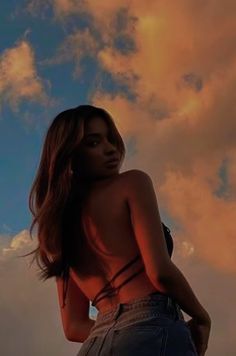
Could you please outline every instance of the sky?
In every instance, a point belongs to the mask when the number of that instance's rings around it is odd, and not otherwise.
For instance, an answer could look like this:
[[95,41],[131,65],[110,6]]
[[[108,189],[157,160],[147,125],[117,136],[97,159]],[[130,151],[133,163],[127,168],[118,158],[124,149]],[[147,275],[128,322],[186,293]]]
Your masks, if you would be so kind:
[[[236,230],[235,226],[236,208],[236,6],[235,0],[185,0],[171,1],[149,0],[148,4],[140,0],[131,1],[119,0],[101,2],[97,0],[3,0],[0,4],[0,232],[0,280],[1,284],[0,307],[0,348],[3,355],[35,356],[76,354],[82,344],[67,341],[63,333],[54,278],[43,283],[36,278],[36,268],[29,268],[29,259],[16,257],[30,251],[38,245],[28,237],[31,215],[28,206],[28,196],[38,165],[44,136],[49,124],[59,112],[85,103],[105,108],[111,113],[124,140],[127,152],[120,172],[135,168],[143,170],[151,176],[158,200],[162,221],[170,228],[174,242],[173,261],[183,273],[200,302],[211,316],[212,326],[206,356],[235,356],[236,345],[234,340],[236,312],[234,300],[236,296]],[[96,316],[96,308],[91,307],[91,317]]]

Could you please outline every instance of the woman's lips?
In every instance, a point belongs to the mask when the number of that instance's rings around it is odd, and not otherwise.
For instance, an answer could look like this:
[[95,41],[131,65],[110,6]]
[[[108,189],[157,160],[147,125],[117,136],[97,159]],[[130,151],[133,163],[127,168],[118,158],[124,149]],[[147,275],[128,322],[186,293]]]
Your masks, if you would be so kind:
[[106,162],[106,165],[110,166],[114,166],[118,165],[119,161],[120,160],[111,160],[113,161]]

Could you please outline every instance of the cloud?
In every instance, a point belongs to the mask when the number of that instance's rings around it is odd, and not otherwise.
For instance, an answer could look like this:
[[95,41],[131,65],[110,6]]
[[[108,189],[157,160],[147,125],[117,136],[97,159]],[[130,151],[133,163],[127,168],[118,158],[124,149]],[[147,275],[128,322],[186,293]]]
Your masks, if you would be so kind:
[[65,40],[57,50],[55,55],[51,58],[47,59],[44,59],[41,63],[48,65],[60,64],[66,61],[74,60],[76,64],[74,73],[74,77],[78,77],[81,76],[82,72],[81,68],[82,64],[82,60],[83,60],[85,56],[90,56],[91,58],[95,57],[99,46],[95,38],[87,28],[82,30],[78,31],[67,36]]
[[[112,46],[105,46],[98,52],[98,59],[105,69],[111,73],[114,78],[119,77],[121,73],[134,73],[138,76],[134,89],[137,95],[135,101],[129,101],[121,94],[114,98],[107,93],[96,91],[91,101],[96,105],[104,107],[112,113],[121,132],[125,138],[135,137],[136,153],[125,163],[125,168],[136,167],[149,171],[153,179],[157,195],[160,200],[160,208],[164,208],[175,224],[182,227],[180,231],[173,229],[183,239],[194,245],[194,254],[211,265],[226,272],[236,272],[235,255],[236,244],[234,238],[235,226],[232,213],[236,210],[235,170],[236,150],[236,112],[235,108],[236,50],[234,44],[234,36],[236,25],[233,14],[236,9],[235,1],[227,1],[223,12],[221,2],[200,3],[196,6],[190,1],[180,1],[177,5],[170,1],[160,3],[151,1],[147,9],[145,3],[137,2],[130,2],[129,13],[137,19],[133,33],[133,37],[137,50],[124,56]],[[108,14],[117,12],[124,2],[117,1],[98,14],[96,0],[88,3],[93,15],[99,18],[99,24],[110,18]],[[220,196],[215,193],[223,183],[219,171],[225,159],[227,163],[227,182]],[[104,37],[114,34],[112,29]]]
[[[23,8],[23,12],[28,13],[32,16],[38,17],[39,16],[45,19],[45,13],[52,5],[53,1],[51,0],[44,0],[44,2],[43,2],[39,0],[31,0],[27,2],[26,3],[25,8]],[[18,10],[17,12],[19,12]]]
[[[171,172],[167,175],[165,183],[160,188],[160,193],[166,202],[165,207],[168,211],[170,209],[174,217],[182,227],[184,225],[184,231],[179,232],[181,240],[190,240],[194,246],[194,254],[217,269],[230,273],[236,274],[236,264],[235,257],[236,253],[235,234],[235,228],[233,221],[236,209],[236,204],[232,201],[228,201],[221,197],[215,195],[210,184],[206,181],[205,177],[200,177],[196,170],[191,179],[185,178],[183,174]],[[202,168],[199,164],[199,170]]]
[[[4,355],[23,354],[27,356],[35,355],[39,356],[43,354],[62,356],[66,354],[76,354],[82,345],[78,343],[72,343],[66,340],[63,333],[55,283],[53,278],[43,283],[37,279],[35,265],[30,268],[28,261],[31,261],[32,255],[28,259],[16,257],[27,253],[36,247],[35,241],[30,239],[28,230],[24,230],[13,236],[0,236],[0,281],[2,286],[0,302],[1,321],[0,334],[4,340],[1,344],[1,350]],[[177,265],[184,274],[202,304],[208,311],[212,319],[212,328],[208,351],[209,356],[225,353],[231,355],[234,349],[234,336],[233,332],[236,314],[234,308],[220,308],[222,301],[227,300],[228,305],[234,305],[235,287],[232,283],[232,274],[223,272],[199,259],[198,256],[190,253],[183,258],[182,242],[178,236],[172,236],[175,240],[175,258]],[[14,334],[14,343],[11,341]],[[30,338],[25,336],[30,334]]]
[[[62,327],[56,287],[54,280],[50,279],[43,283],[39,281],[36,272],[35,263],[30,269],[30,263],[33,256],[21,257],[16,257],[25,254],[33,250],[36,246],[35,242],[30,239],[29,234],[27,230],[23,230],[14,236],[0,236],[0,272],[1,292],[0,305],[1,323],[0,327],[1,343],[1,353],[6,356],[18,354],[26,356],[31,356],[54,355],[63,356],[67,354],[76,354],[82,344],[76,343],[72,343],[65,339]],[[14,343],[12,340],[14,334]]]
[[45,82],[41,79],[37,73],[35,59],[35,55],[32,46],[25,40],[20,40],[14,47],[5,49],[0,57],[0,91],[2,102],[6,102],[11,106],[13,110],[18,111],[19,104],[24,100],[26,100],[40,103],[44,105],[51,103],[45,92]]
[[[103,48],[108,49],[114,47],[115,50],[124,55],[132,53],[136,50],[132,35],[134,30],[134,26],[136,19],[128,10],[123,1],[124,7],[120,6],[118,10],[116,5],[101,3],[95,3],[101,11],[94,13],[94,4],[87,1],[55,0],[46,3],[51,5],[54,15],[54,19],[59,25],[64,26],[75,16],[76,20],[71,31],[66,38],[57,49],[55,55],[51,58],[43,60],[42,63],[47,64],[57,64],[72,60],[74,61],[75,65],[74,77],[79,77],[82,73],[82,68],[81,59],[88,56],[92,59],[97,61],[99,66],[98,70],[107,70],[105,63]],[[32,12],[33,15],[40,15],[44,6],[37,0],[29,1],[26,11]],[[129,73],[123,71],[115,79],[121,81],[122,78],[125,83]],[[79,26],[80,18],[84,23],[86,20],[87,26]]]
[[[226,353],[233,354],[234,350],[232,335],[234,328],[232,313],[234,303],[230,297],[236,294],[232,284],[236,273],[235,254],[235,228],[234,217],[236,209],[236,111],[235,107],[236,75],[235,18],[236,4],[234,0],[199,2],[182,0],[175,3],[169,0],[163,2],[149,1],[148,5],[142,1],[125,1],[99,2],[95,0],[82,2],[56,0],[51,3],[56,18],[66,21],[73,15],[81,16],[85,12],[91,15],[91,26],[83,34],[79,28],[61,45],[75,49],[71,53],[71,58],[75,58],[76,73],[81,73],[76,63],[77,58],[90,51],[98,63],[98,68],[110,74],[116,83],[124,82],[134,92],[134,99],[130,100],[123,91],[114,96],[98,87],[91,98],[93,104],[107,109],[113,116],[118,128],[125,140],[135,139],[135,151],[129,155],[124,163],[123,169],[138,168],[148,171],[153,179],[161,211],[169,216],[172,222],[171,230],[176,237],[174,258],[178,265],[186,263],[191,272],[198,290],[206,305],[213,313],[215,327],[209,355]],[[117,43],[129,33],[130,50],[122,51]],[[124,23],[117,30],[117,20],[122,8]],[[229,301],[223,311],[218,310],[223,300]],[[225,178],[221,173],[223,163]],[[222,338],[227,328],[227,336]]]

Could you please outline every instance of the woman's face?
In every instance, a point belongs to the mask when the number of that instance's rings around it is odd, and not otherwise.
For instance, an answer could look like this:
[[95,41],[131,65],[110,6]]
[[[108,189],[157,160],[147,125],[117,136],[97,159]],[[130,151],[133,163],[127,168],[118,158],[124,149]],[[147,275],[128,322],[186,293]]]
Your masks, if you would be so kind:
[[[78,168],[79,174],[86,178],[93,180],[105,178],[109,178],[110,176],[119,174],[121,159],[120,154],[115,145],[112,141],[112,137],[110,137],[109,129],[104,119],[99,117],[95,117],[86,122],[84,129],[84,136],[80,144],[78,157]],[[110,164],[107,161],[117,157],[118,161],[117,162]]]

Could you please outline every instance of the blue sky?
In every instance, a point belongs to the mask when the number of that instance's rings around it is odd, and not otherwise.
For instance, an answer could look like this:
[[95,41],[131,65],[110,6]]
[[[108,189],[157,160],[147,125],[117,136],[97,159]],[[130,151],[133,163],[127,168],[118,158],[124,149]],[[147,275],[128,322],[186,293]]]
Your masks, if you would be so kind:
[[[44,134],[49,123],[57,113],[67,108],[90,102],[91,93],[99,86],[100,91],[108,92],[112,95],[120,92],[130,100],[134,100],[134,96],[131,90],[124,84],[116,82],[110,73],[100,68],[96,60],[87,55],[82,58],[81,65],[83,73],[79,80],[73,79],[74,64],[73,59],[69,59],[62,63],[54,64],[46,63],[51,58],[56,58],[56,50],[71,31],[74,26],[72,21],[63,26],[51,17],[52,13],[51,8],[44,9],[42,18],[33,16],[22,7],[22,3],[26,2],[11,1],[1,3],[1,32],[6,34],[0,44],[0,50],[3,54],[8,47],[14,46],[22,37],[26,39],[34,49],[34,52],[38,75],[45,81],[45,91],[55,102],[51,108],[23,97],[20,101],[16,112],[12,111],[8,104],[3,99],[0,116],[1,152],[1,164],[0,191],[1,197],[0,214],[1,218],[0,225],[0,233],[4,234],[17,232],[29,225],[31,216],[27,206],[29,187],[34,177],[41,149]],[[90,19],[82,16],[76,21],[76,27],[81,29],[88,25]],[[125,48],[125,40],[122,43]]]

